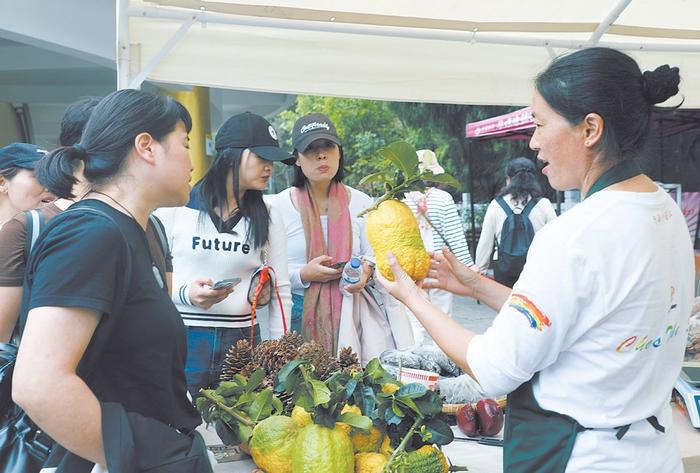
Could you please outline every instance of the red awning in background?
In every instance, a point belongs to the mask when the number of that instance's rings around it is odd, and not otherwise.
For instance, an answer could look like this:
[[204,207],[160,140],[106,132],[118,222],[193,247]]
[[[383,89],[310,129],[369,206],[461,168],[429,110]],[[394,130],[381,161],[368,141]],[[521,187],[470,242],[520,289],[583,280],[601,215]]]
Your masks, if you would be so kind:
[[466,124],[466,138],[471,139],[500,138],[525,138],[531,136],[531,131],[534,126],[531,107],[527,107],[522,109],[503,115],[486,119],[478,122],[470,123]]

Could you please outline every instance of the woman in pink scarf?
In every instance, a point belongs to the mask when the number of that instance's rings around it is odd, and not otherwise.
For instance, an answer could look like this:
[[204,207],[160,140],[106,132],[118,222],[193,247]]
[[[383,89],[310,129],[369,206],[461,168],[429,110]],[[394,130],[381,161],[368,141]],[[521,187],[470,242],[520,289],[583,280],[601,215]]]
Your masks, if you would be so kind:
[[[278,194],[274,204],[282,213],[287,233],[290,282],[292,286],[292,329],[302,334],[306,340],[316,340],[334,355],[337,351],[339,330],[343,297],[339,284],[344,263],[354,256],[374,257],[365,236],[364,220],[354,217],[362,210],[372,204],[372,199],[365,194],[341,183],[344,175],[342,146],[333,123],[325,114],[315,113],[301,117],[294,125],[292,138],[296,160],[294,169],[295,175],[292,187]],[[359,284],[345,286],[347,292],[354,294],[362,290],[372,274],[372,265],[365,260]]]

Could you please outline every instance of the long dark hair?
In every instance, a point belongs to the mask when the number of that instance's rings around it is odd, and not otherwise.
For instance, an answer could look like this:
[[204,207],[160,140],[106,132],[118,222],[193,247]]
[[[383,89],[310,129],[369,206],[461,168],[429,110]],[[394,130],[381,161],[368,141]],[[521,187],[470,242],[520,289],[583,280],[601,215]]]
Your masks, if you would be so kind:
[[653,107],[677,94],[680,80],[678,68],[665,65],[654,70],[642,73],[637,63],[630,56],[613,49],[596,47],[578,51],[558,58],[534,80],[536,89],[552,109],[567,119],[572,126],[579,125],[588,113],[595,113],[601,116],[605,124],[599,149],[604,159],[612,164],[635,155],[643,148],[648,133],[651,111],[660,107]]
[[[294,173],[291,185],[298,188],[304,188],[308,181],[301,168],[301,167],[293,164]],[[340,153],[339,165],[338,170],[331,180],[335,182],[342,183],[346,173],[344,166],[344,153],[342,145],[337,145],[339,149]],[[298,159],[299,155],[299,151],[294,148],[293,153],[294,158]]]
[[530,198],[537,199],[542,196],[542,190],[536,174],[537,170],[535,164],[530,160],[524,157],[517,157],[509,161],[506,168],[506,175],[511,181],[499,192],[498,196],[503,196],[510,194],[513,200],[524,206]]
[[58,148],[39,161],[35,169],[36,176],[40,183],[56,196],[63,198],[73,198],[72,188],[77,182],[73,174],[78,160],[84,161],[84,176],[93,188],[98,188],[110,180],[119,173],[127,159],[128,154],[133,147],[135,137],[142,133],[148,133],[156,140],[160,140],[173,131],[180,120],[190,132],[192,124],[190,115],[182,105],[171,97],[157,95],[130,89],[124,89],[112,93],[103,98],[94,109],[84,129],[79,143]]
[[100,101],[101,97],[84,97],[69,105],[64,112],[60,125],[60,129],[59,142],[61,146],[71,146],[79,142],[81,138],[83,130],[89,119],[94,109]]
[[[226,224],[227,217],[230,211],[227,200],[226,179],[229,168],[232,172],[232,184],[233,194],[238,206],[238,211],[241,217],[248,219],[249,224],[246,240],[253,243],[253,248],[260,248],[268,241],[270,217],[268,209],[263,200],[262,191],[256,190],[247,190],[241,195],[239,183],[240,167],[244,148],[225,148],[218,152],[209,170],[195,187],[195,191],[200,203],[200,219],[209,214],[215,222],[219,221],[217,231],[222,232],[230,231]],[[219,216],[220,220],[212,217],[215,215]]]

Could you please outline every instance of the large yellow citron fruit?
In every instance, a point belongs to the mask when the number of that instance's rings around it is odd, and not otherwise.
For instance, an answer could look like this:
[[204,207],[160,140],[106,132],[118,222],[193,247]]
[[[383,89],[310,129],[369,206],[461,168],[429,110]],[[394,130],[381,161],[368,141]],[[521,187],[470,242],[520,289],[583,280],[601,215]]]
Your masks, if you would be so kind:
[[353,430],[351,434],[351,440],[353,444],[354,450],[357,453],[374,453],[378,452],[384,437],[384,433],[375,426],[372,426],[368,434],[358,430]]
[[297,436],[292,459],[292,472],[297,473],[318,473],[322,472],[345,473],[354,473],[354,457],[353,446],[349,436],[345,431],[337,427],[330,429],[317,424],[312,424],[303,428]]
[[382,473],[385,466],[388,460],[387,456],[377,453],[359,453],[355,455],[355,473]]
[[250,443],[250,453],[256,465],[268,473],[292,473],[292,458],[295,443],[299,430],[297,423],[289,417],[280,415],[274,415],[260,422],[253,430],[253,434]]
[[366,225],[367,237],[374,251],[378,267],[382,275],[393,282],[393,274],[387,260],[387,252],[392,251],[403,269],[415,282],[426,277],[429,269],[430,259],[423,243],[417,221],[409,207],[398,200],[391,199],[381,203],[378,208],[368,213]]

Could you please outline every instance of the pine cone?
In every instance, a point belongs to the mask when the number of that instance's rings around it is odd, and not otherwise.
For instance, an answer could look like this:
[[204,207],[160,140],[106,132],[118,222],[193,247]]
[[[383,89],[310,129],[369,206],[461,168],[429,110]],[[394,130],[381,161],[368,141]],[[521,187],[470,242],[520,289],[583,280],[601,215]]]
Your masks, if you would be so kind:
[[345,347],[340,350],[338,358],[338,362],[342,370],[348,373],[353,370],[361,370],[361,366],[358,359],[357,354],[354,353],[351,347]]
[[273,382],[279,370],[288,362],[298,357],[298,349],[290,344],[280,339],[278,340],[266,340],[259,344],[255,349],[253,356],[253,362],[266,370],[268,376]]
[[315,367],[315,376],[321,380],[326,380],[333,373],[340,370],[340,366],[337,360],[326,351],[324,347],[314,341],[310,341],[303,344],[299,350],[299,357],[307,360]]
[[287,343],[297,348],[301,347],[304,342],[303,336],[294,331],[289,331],[280,339],[285,343]]
[[[241,373],[242,369],[251,363],[252,359],[251,348],[250,344],[247,340],[243,339],[236,342],[236,344],[231,347],[225,356],[222,366],[222,373],[220,377],[220,381],[227,381],[232,380],[235,374]],[[247,377],[249,375],[243,375]]]

